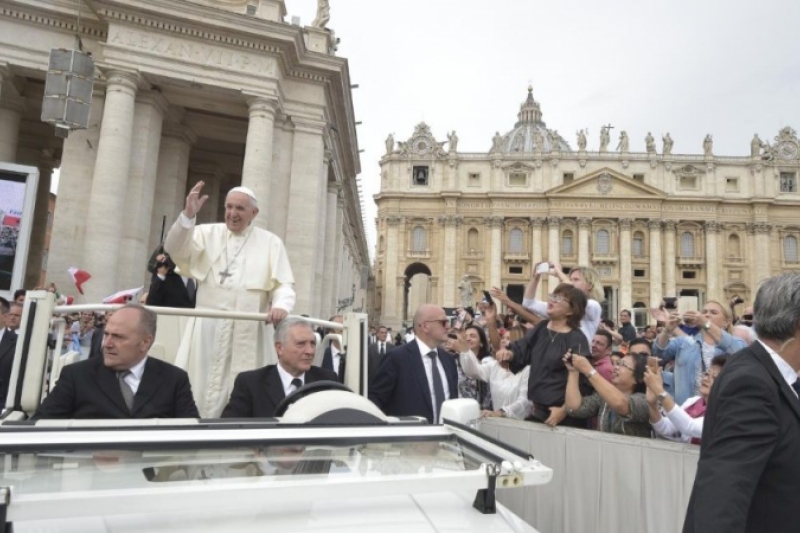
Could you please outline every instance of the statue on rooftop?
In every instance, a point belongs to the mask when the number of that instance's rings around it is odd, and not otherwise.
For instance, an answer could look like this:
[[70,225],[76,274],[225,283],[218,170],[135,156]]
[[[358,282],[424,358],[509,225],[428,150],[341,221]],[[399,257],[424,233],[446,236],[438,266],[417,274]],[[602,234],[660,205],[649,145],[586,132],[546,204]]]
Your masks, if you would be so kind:
[[608,126],[602,126],[600,134],[600,153],[607,152],[608,146],[610,142],[610,132]]
[[316,17],[312,22],[311,26],[316,28],[325,29],[327,25],[330,20],[330,7],[329,0],[317,0],[317,12]]
[[499,130],[494,136],[492,140],[492,147],[490,151],[490,153],[496,153],[501,151],[501,145],[503,137],[499,134]]
[[656,147],[655,140],[650,131],[645,138],[646,150],[648,154],[656,154]]
[[577,142],[578,148],[582,151],[586,149],[587,143],[586,135],[585,130],[582,129],[577,132]]
[[671,155],[674,142],[673,141],[668,131],[662,138],[663,143],[663,147],[662,151],[663,155]]
[[394,149],[395,139],[394,141],[394,136],[390,133],[387,138],[385,142],[386,144],[386,155],[390,155],[393,153]]
[[625,153],[629,152],[629,138],[627,132],[623,130],[620,133],[619,142],[617,148],[621,153]]
[[751,142],[751,157],[758,157],[761,155],[761,151],[763,144],[757,133],[755,133],[753,138]]
[[705,156],[713,156],[713,140],[711,134],[707,134],[703,142],[703,150]]
[[458,137],[455,130],[454,130],[448,135],[449,143],[449,153],[456,153],[457,151],[457,146],[459,138]]

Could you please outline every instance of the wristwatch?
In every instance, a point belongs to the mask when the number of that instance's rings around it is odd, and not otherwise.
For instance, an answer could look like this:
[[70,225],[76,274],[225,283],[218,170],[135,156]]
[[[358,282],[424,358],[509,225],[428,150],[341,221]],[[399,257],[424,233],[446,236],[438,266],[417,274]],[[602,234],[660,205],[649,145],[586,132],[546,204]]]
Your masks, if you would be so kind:
[[711,326],[711,322],[709,321],[705,321],[707,322],[703,325],[703,329],[707,331],[709,330]]
[[657,406],[662,407],[664,401],[668,394],[666,391],[663,392],[657,395],[656,400],[657,398]]
[[586,379],[590,379],[598,373],[596,369],[592,369],[589,373],[585,374]]

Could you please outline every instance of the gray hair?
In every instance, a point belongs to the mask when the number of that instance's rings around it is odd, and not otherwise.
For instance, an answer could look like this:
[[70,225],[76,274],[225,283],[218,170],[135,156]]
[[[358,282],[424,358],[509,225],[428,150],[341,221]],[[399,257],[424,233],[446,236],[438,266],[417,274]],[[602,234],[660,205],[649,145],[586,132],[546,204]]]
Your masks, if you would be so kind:
[[754,305],[754,317],[755,331],[759,338],[780,342],[788,340],[796,335],[800,316],[800,272],[791,272],[767,279],[761,285],[757,293]]
[[135,309],[139,314],[139,328],[143,335],[155,337],[157,329],[157,317],[156,313],[140,304],[136,303],[127,303],[118,310],[127,309]]
[[302,318],[290,317],[282,320],[275,329],[274,338],[274,342],[277,343],[285,344],[287,339],[288,331],[294,327],[305,327],[311,329],[313,332],[313,327],[311,323]]

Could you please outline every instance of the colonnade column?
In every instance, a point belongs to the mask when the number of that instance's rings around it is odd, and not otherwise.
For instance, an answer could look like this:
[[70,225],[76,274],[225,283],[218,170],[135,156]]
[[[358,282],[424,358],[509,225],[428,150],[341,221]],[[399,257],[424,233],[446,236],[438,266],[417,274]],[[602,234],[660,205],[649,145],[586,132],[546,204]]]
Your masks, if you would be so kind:
[[719,224],[715,221],[705,221],[706,267],[706,301],[711,300],[720,300],[720,268],[717,251],[717,238],[719,234]]
[[581,217],[577,219],[578,225],[578,266],[590,266],[589,240],[591,223],[592,219],[587,217]]
[[400,256],[398,232],[400,224],[404,221],[402,217],[394,215],[386,216],[386,222],[388,226],[386,246],[386,265],[384,289],[384,301],[382,307],[384,315],[384,321],[391,325],[396,327],[400,325],[402,317],[397,314],[398,298],[400,295],[397,290],[398,264],[398,259]]
[[267,229],[269,224],[269,199],[272,187],[272,180],[273,136],[275,115],[278,104],[277,99],[259,96],[247,99],[249,109],[249,118],[242,174],[242,185],[251,188],[259,200],[259,212],[254,221],[255,226]]
[[665,296],[673,297],[677,297],[676,276],[676,222],[669,220],[663,222],[664,232],[664,274],[665,282],[664,284]]
[[148,249],[153,250],[160,243],[162,222],[165,222],[165,235],[184,207],[186,184],[188,176],[189,160],[192,145],[196,140],[196,136],[188,127],[166,122],[163,126],[157,165],[157,171],[154,200],[151,218],[151,229]]
[[620,311],[624,309],[630,310],[632,306],[632,278],[631,235],[631,227],[633,219],[619,219],[618,225],[620,230],[619,243],[619,253],[620,261],[619,268],[620,274],[619,278],[620,282],[620,290],[619,299]]
[[490,278],[489,282],[490,287],[501,287],[502,283],[502,235],[503,217],[499,216],[485,218],[485,223],[490,229]]
[[[545,222],[545,218],[539,217],[535,217],[531,219],[532,232],[532,239],[531,248],[532,252],[531,277],[533,277],[535,265],[544,259],[542,247],[542,229]],[[540,283],[537,287],[536,298],[541,299],[542,288]]]
[[154,202],[163,119],[169,105],[165,98],[155,91],[147,91],[138,93],[135,105],[133,127],[135,132],[131,144],[131,159],[127,187],[127,201],[125,205],[125,222],[122,235],[122,244],[117,265],[117,282],[120,289],[146,285],[150,277],[146,270],[147,261],[153,250],[148,250],[150,238],[153,207]]
[[320,209],[321,203],[325,194],[320,187],[320,176],[324,155],[323,133],[325,126],[325,122],[296,119],[292,153],[292,166],[290,184],[289,207],[285,242],[295,281],[295,289],[297,296],[295,314],[312,313],[320,296],[314,293],[315,285],[313,281],[316,270],[318,254],[323,253],[317,238],[318,225],[324,223]]
[[316,255],[316,261],[314,269],[315,275],[314,274],[313,290],[314,302],[312,316],[318,316],[322,317],[328,306],[326,301],[323,298],[323,278],[325,274],[326,242],[327,231],[326,224],[328,217],[327,211],[328,205],[327,188],[329,168],[332,158],[332,151],[324,150],[323,162],[318,179],[318,186],[320,191],[325,191],[325,194],[320,195],[317,206],[320,223],[317,228],[316,235],[317,244],[319,249]]
[[4,62],[0,62],[0,97],[2,97],[3,91],[2,91],[4,84],[10,76],[10,72],[8,68],[8,63]]
[[465,273],[457,272],[457,230],[462,218],[454,215],[445,215],[439,217],[439,224],[444,227],[442,243],[440,249],[442,270],[443,292],[442,302],[443,307],[457,307],[456,303],[456,286],[461,277]]
[[324,266],[322,287],[321,310],[324,317],[332,316],[336,311],[336,306],[334,301],[334,281],[336,252],[337,232],[341,229],[336,225],[337,215],[338,196],[341,189],[341,184],[332,182],[329,182],[327,188],[327,202],[325,232],[325,243]]
[[650,301],[649,303],[650,307],[658,307],[663,299],[662,260],[661,231],[662,222],[656,219],[652,219],[648,222],[650,242]]
[[[54,215],[48,258],[48,280],[55,283],[61,292],[74,294],[74,287],[67,271],[68,267],[88,268],[83,255],[86,227],[86,202],[91,195],[92,183],[103,115],[105,93],[98,88],[93,93],[90,121],[87,129],[74,131],[63,141],[56,209]],[[88,232],[93,235],[93,229]]]
[[757,292],[758,284],[763,280],[771,276],[769,247],[770,249],[770,234],[772,226],[765,222],[758,222],[754,224],[756,234],[755,237],[756,259],[756,269],[758,278],[752,289],[754,295]]
[[746,257],[751,264],[755,264],[757,267],[749,269],[749,277],[748,282],[751,297],[750,302],[746,302],[746,306],[750,304],[754,301],[760,279],[762,275],[759,271],[758,263],[757,263],[759,256],[756,242],[756,225],[752,223],[745,223],[746,239]]
[[[548,228],[548,251],[545,259],[552,263],[560,263],[560,229],[561,217],[552,216],[547,218]],[[547,276],[542,276],[539,283],[544,297],[555,288],[554,282]],[[546,281],[548,286],[543,286],[542,281]]]
[[336,210],[335,237],[335,241],[334,254],[335,252],[333,287],[331,299],[332,309],[334,313],[338,311],[338,300],[342,285],[341,282],[343,258],[343,250],[344,230],[343,225],[345,204],[343,192],[339,190],[337,196]]
[[35,206],[25,278],[23,288],[32,289],[40,284],[41,273],[44,268],[43,261],[43,254],[49,216],[49,198],[52,174],[55,162],[52,157],[52,150],[43,150],[41,159],[38,165],[39,173],[39,178],[36,191]]
[[106,296],[120,289],[117,285],[117,265],[119,254],[126,202],[139,200],[127,198],[127,183],[130,166],[135,99],[139,77],[135,72],[109,71],[106,75],[106,96],[90,196],[88,204],[87,227],[91,229],[91,237],[84,241],[84,269],[93,275],[92,283],[85,284],[87,301],[100,301]]
[[7,87],[4,98],[0,102],[0,161],[9,162],[16,162],[17,158],[17,151],[19,139],[19,131],[21,119],[25,109],[25,102],[23,98],[12,94],[10,87]]

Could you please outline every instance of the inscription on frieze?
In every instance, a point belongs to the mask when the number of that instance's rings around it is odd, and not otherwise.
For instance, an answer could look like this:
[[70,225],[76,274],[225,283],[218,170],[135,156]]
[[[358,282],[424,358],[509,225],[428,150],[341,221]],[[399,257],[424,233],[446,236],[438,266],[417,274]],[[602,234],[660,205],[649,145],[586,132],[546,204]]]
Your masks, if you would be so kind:
[[255,74],[270,75],[275,75],[276,65],[274,58],[194,41],[125,28],[111,27],[107,43],[125,48],[141,50],[164,57],[173,58],[205,66],[209,66]]
[[669,212],[678,212],[701,213],[716,213],[716,206],[712,205],[675,205],[665,204],[664,207],[664,211]]
[[555,208],[572,209],[600,211],[612,211],[616,210],[633,211],[659,211],[661,207],[659,203],[635,202],[602,202],[580,201],[554,201],[550,206]]

